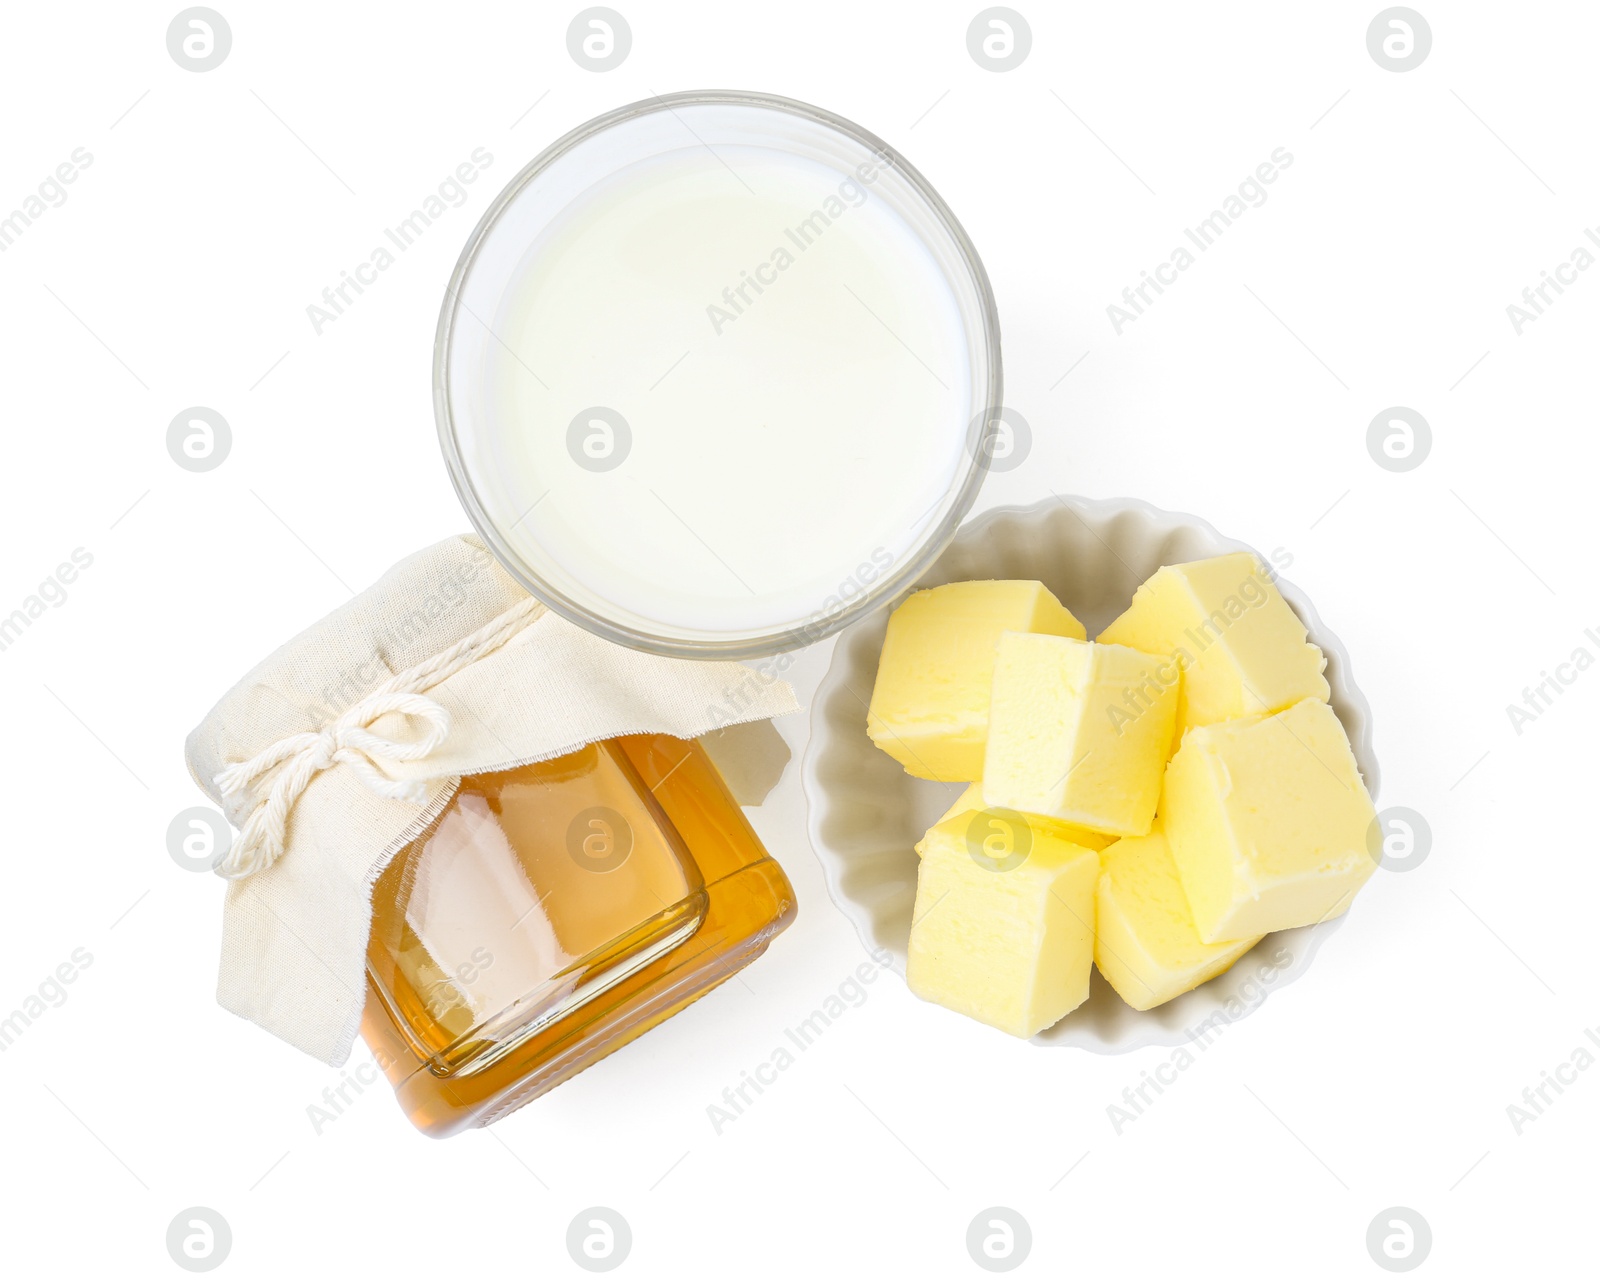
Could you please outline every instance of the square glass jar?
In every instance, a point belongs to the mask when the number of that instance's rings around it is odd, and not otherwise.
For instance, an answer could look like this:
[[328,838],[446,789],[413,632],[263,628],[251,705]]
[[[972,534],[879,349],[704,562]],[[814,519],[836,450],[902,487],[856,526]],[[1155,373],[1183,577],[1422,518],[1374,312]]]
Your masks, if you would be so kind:
[[705,751],[696,743],[653,733],[603,741],[550,761],[466,779],[457,795],[424,834],[395,857],[375,883],[362,1032],[416,1127],[436,1138],[493,1123],[669,1017],[753,961],[795,917],[794,895],[780,867],[768,855]]

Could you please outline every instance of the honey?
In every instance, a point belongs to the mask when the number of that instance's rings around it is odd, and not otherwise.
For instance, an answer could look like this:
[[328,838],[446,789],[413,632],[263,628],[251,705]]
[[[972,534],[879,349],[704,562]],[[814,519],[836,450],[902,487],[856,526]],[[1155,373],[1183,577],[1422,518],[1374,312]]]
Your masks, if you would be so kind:
[[555,760],[465,779],[458,794],[423,835],[395,857],[375,883],[362,1031],[414,1125],[432,1137],[492,1123],[597,1061],[692,1002],[756,958],[795,915],[794,895],[780,867],[770,858],[700,745],[663,735],[636,735],[595,743]]

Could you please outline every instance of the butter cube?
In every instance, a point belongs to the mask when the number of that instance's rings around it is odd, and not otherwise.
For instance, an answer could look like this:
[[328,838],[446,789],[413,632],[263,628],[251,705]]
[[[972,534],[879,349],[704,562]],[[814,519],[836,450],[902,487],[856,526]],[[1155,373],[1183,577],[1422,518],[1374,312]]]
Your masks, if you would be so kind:
[[[934,827],[938,827],[952,818],[978,810],[983,807],[981,782],[975,781],[968,784],[958,797],[935,822]],[[930,828],[914,846],[919,857],[923,855],[928,838],[934,828]]]
[[929,831],[919,872],[907,967],[908,984],[915,995],[1026,1039],[1055,1023],[1087,998],[1093,957],[1094,892],[1099,873],[1099,854],[1059,838],[1048,824],[1032,824],[1022,815],[1012,814],[999,833],[974,841],[968,815],[957,815]]
[[974,781],[981,775],[988,724],[996,645],[1001,633],[1009,630],[1086,638],[1084,626],[1037,581],[972,581],[944,585],[910,595],[890,616],[868,714],[868,736],[913,776],[940,781]]
[[1366,841],[1376,815],[1339,719],[1327,703],[1310,697],[1278,713],[1191,729],[1166,770],[1162,801],[1163,826],[1201,939],[1207,943],[1254,938],[1273,931],[1311,924],[1341,914],[1377,866]]
[[1096,897],[1095,963],[1104,977],[1128,1005],[1142,1011],[1161,1005],[1225,971],[1260,939],[1253,937],[1231,942],[1204,943],[1199,936],[1167,840],[1158,823],[1147,836],[1122,838],[1104,850]]
[[[1066,841],[1098,851],[1110,844],[1116,838],[1110,835],[1035,815],[1024,815],[1034,822],[1048,823],[1055,834]],[[981,782],[970,783],[956,800],[937,820],[936,826],[954,817],[985,809]],[[919,856],[923,853],[927,834],[914,847]]]
[[1327,700],[1330,689],[1323,675],[1325,658],[1253,554],[1242,552],[1162,568],[1137,589],[1131,606],[1099,635],[1099,642],[1120,644],[1173,659],[1183,670],[1174,738],[1175,746],[1189,727],[1281,710],[1306,697]]
[[1159,674],[1165,660],[1129,648],[1060,637],[1007,632],[1001,637],[995,669],[989,738],[982,776],[985,805],[1041,815],[1115,835],[1141,835],[1149,830],[1160,794],[1162,770],[1168,756],[1179,683],[1175,669],[1165,681]]

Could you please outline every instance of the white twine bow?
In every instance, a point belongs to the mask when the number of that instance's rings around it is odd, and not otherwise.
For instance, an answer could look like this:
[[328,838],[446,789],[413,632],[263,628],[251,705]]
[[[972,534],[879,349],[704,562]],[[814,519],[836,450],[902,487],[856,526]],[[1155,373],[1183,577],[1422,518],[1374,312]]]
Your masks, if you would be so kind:
[[[271,866],[284,852],[289,814],[314,777],[335,765],[347,765],[376,795],[422,805],[431,791],[426,782],[390,779],[375,765],[378,760],[408,762],[426,758],[450,735],[450,714],[439,702],[422,695],[504,644],[544,610],[531,596],[438,654],[391,677],[318,732],[304,732],[284,738],[248,760],[229,765],[214,778],[223,796],[250,793],[250,806],[237,838],[215,870],[227,879],[242,879]],[[428,726],[418,739],[402,742],[374,733],[370,726],[384,715],[397,714]]]

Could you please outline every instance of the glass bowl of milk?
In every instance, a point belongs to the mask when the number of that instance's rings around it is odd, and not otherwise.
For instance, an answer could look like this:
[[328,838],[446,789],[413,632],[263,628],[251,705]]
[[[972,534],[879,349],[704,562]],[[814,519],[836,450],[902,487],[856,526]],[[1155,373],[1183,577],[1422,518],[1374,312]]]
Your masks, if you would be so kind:
[[452,478],[475,528],[506,568],[551,609],[602,637],[646,651],[685,657],[747,658],[797,648],[828,636],[914,584],[944,548],[974,500],[1000,427],[1001,363],[998,321],[989,281],[972,244],[937,192],[895,150],[848,120],[803,103],[751,92],[689,92],[654,98],[602,115],[554,143],[515,177],[476,227],[452,277],[437,331],[434,386],[438,427]]

